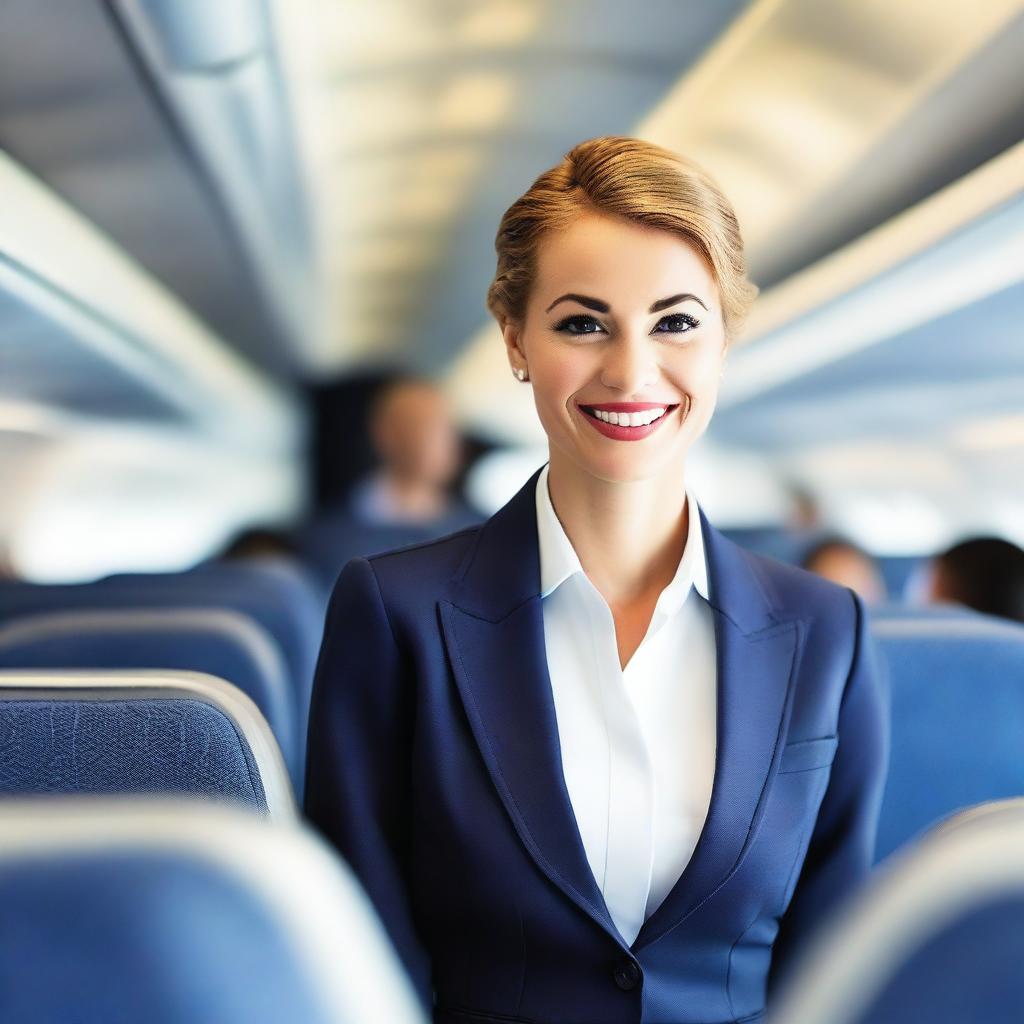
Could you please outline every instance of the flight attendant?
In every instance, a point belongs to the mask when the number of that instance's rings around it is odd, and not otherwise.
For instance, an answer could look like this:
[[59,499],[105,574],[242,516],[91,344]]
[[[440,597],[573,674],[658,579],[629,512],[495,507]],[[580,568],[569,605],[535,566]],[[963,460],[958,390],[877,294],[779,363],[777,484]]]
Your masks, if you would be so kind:
[[449,1023],[718,1024],[761,1020],[770,988],[814,927],[869,871],[887,756],[887,699],[873,664],[862,602],[852,591],[738,548],[710,525],[686,486],[687,455],[712,415],[728,348],[756,291],[746,278],[740,231],[729,202],[703,170],[672,152],[635,139],[608,137],[581,143],[510,207],[497,231],[497,272],[487,301],[502,330],[512,374],[532,392],[549,444],[550,459],[492,519],[443,539],[347,563],[334,588],[318,667],[310,723],[306,811],[361,878],[434,1021]]

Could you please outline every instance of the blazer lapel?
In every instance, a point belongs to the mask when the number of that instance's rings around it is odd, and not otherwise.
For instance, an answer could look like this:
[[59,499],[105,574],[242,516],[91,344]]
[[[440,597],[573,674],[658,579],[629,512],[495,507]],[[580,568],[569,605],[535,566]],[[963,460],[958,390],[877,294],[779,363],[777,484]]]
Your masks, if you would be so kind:
[[708,815],[691,859],[664,901],[646,921],[632,946],[636,950],[653,942],[679,924],[725,884],[739,866],[760,822],[770,779],[777,765],[790,714],[792,689],[803,638],[802,622],[777,619],[745,553],[711,526],[701,512],[709,568],[710,596],[714,614],[717,657],[717,743],[716,764]]
[[547,877],[622,945],[590,868],[564,780],[558,731],[544,644],[534,492],[539,470],[506,506],[486,523],[454,582],[453,600],[438,601],[443,634],[455,680],[475,739],[499,795],[524,846]]

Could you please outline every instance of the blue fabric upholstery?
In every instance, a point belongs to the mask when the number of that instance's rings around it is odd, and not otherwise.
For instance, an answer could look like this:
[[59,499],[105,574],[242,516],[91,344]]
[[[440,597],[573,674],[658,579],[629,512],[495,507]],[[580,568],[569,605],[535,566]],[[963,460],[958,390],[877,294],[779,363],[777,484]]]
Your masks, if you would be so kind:
[[[284,663],[267,665],[234,632],[213,621],[204,623],[200,630],[186,620],[177,624],[170,617],[167,625],[139,627],[132,622],[132,614],[112,610],[82,623],[72,623],[74,631],[68,631],[63,613],[52,613],[16,620],[13,628],[0,626],[0,669],[167,669],[205,672],[232,683],[253,700],[270,725],[294,780],[300,776],[297,729],[290,682],[281,672]],[[278,654],[271,638],[263,636],[273,655]],[[247,628],[260,630],[256,624],[246,621]]]
[[296,954],[260,900],[214,866],[156,851],[82,853],[0,864],[0,1019],[21,1024],[283,1024],[346,1024],[329,1021],[311,991]]
[[288,667],[293,690],[297,743],[295,762],[302,766],[313,672],[322,632],[324,611],[321,597],[300,566],[284,560],[268,559],[245,562],[211,562],[185,573],[117,575],[89,584],[45,585],[0,580],[0,623],[39,611],[133,607],[148,608],[176,607],[230,609],[246,614],[261,625],[277,641]]
[[983,615],[946,611],[876,618],[872,629],[891,677],[892,735],[889,775],[882,806],[875,860],[880,860],[923,829],[960,808],[987,801],[1024,795],[1024,759],[1021,738],[1024,734],[1024,628]]
[[250,748],[231,721],[218,709],[200,700],[139,697],[121,700],[73,699],[50,700],[10,698],[9,694],[0,697],[0,795],[91,793],[102,794],[141,793],[189,793],[233,800],[263,810],[267,809],[264,791]]
[[1018,1024],[1024,1017],[1024,910],[1024,894],[1017,893],[996,898],[955,917],[929,938],[902,963],[869,1008],[857,1018],[857,1024],[909,1024],[916,1021],[932,1024],[965,1024],[972,1021],[987,1024]]
[[883,556],[875,558],[884,579],[888,593],[894,601],[906,596],[907,587],[912,577],[919,572],[929,559],[922,556]]

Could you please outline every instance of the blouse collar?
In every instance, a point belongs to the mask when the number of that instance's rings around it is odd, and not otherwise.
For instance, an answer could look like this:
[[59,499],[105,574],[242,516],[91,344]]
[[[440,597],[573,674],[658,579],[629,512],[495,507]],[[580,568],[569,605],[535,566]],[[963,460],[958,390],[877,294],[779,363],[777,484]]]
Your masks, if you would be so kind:
[[[577,573],[584,573],[580,561],[553,508],[548,487],[548,475],[549,465],[545,465],[539,475],[536,487],[536,509],[540,567],[541,597],[546,598],[566,580]],[[688,506],[688,531],[683,553],[673,578],[660,595],[656,607],[666,618],[682,607],[692,586],[703,599],[709,601],[708,572],[698,505],[692,493],[687,490],[686,495]]]

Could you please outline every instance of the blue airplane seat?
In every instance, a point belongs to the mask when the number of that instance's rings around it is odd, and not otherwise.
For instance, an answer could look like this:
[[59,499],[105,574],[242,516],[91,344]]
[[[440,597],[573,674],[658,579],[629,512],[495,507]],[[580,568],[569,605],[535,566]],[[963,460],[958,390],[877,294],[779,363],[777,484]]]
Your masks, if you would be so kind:
[[872,631],[889,672],[892,696],[892,737],[889,773],[882,805],[876,855],[879,861],[924,829],[960,808],[988,801],[1024,795],[1024,761],[1021,738],[1024,734],[1024,628],[1011,622],[951,607],[872,617]]
[[952,920],[921,944],[894,973],[866,1011],[857,1018],[857,1024],[906,1024],[910,1021],[926,1021],[930,1024],[961,1024],[970,1020],[991,1024],[1018,1024],[1024,1017],[1024,974],[1019,967],[1024,961],[1024,888],[1012,895],[1002,894]]
[[189,672],[24,672],[2,671],[0,681],[0,796],[22,797],[47,794],[192,794],[245,805],[272,816],[290,818],[296,814],[290,782],[278,747],[265,720],[250,699],[235,687],[211,676]]
[[307,722],[314,669],[323,628],[325,610],[322,597],[301,566],[281,558],[238,561],[213,561],[183,573],[123,574],[84,584],[35,584],[0,579],[0,623],[37,611],[131,607],[150,608],[182,607],[233,610],[252,617],[277,641],[290,673],[299,746],[296,757],[299,764],[303,764]]
[[344,865],[313,835],[297,825],[272,825],[249,814],[183,801],[99,801],[80,798],[54,802],[0,803],[0,980],[0,1009],[4,1020],[26,1024],[144,1022],[155,1024],[426,1024],[396,957],[365,896]]
[[879,556],[875,559],[886,585],[886,588],[893,601],[897,602],[906,597],[908,585],[913,577],[920,572],[928,559],[923,556]]
[[799,964],[769,1007],[769,1024],[899,1024],[922,1021],[931,1024],[1016,1024],[1024,1018],[1024,873],[1024,799],[975,806],[953,816],[890,859],[817,935]]
[[165,669],[203,672],[226,680],[239,688],[253,700],[270,725],[296,785],[302,774],[298,729],[290,679],[278,646],[262,627],[244,614],[222,609],[164,608],[160,609],[114,608],[82,611],[56,611],[22,616],[0,625],[0,669]]

